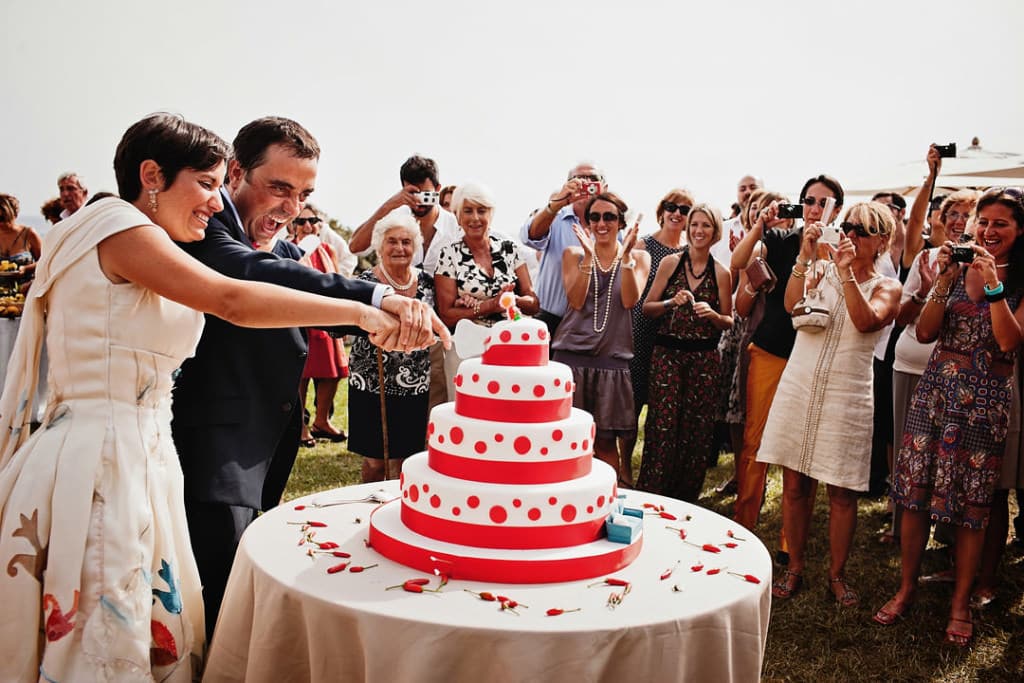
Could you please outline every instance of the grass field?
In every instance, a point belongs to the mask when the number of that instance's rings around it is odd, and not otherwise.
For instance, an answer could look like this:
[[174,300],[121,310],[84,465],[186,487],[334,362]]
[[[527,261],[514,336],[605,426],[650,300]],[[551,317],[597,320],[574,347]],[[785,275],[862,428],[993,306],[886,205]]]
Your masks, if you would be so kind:
[[[951,588],[950,584],[931,584],[920,589],[916,606],[906,619],[890,627],[875,626],[870,617],[898,587],[899,550],[877,540],[887,521],[886,502],[882,499],[861,498],[859,506],[858,529],[847,573],[853,587],[861,594],[861,606],[844,610],[825,598],[827,582],[827,500],[821,486],[807,551],[806,590],[788,602],[776,601],[773,606],[763,673],[763,681],[1024,681],[1024,550],[1009,545],[1000,570],[998,599],[975,616],[975,638],[972,648],[961,650],[942,645]],[[360,458],[338,445],[320,441],[313,449],[301,449],[285,496],[289,499],[317,491],[360,482]],[[781,476],[773,467],[759,527],[755,531],[769,549],[775,551],[781,524]],[[732,474],[732,454],[720,456],[719,465],[708,473],[701,505],[729,517],[733,498],[716,495],[714,488]],[[925,555],[925,575],[947,567],[943,550],[932,547]],[[346,386],[343,382],[336,401],[335,424],[347,428]],[[638,471],[639,456],[634,457],[634,471]]]

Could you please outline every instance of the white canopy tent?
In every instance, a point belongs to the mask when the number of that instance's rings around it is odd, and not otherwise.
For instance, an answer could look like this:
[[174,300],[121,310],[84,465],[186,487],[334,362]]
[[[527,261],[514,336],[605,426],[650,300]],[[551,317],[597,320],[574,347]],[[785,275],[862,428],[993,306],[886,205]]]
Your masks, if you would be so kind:
[[[942,159],[942,170],[936,181],[936,191],[966,188],[981,188],[1004,185],[1024,186],[1024,154],[1008,152],[992,152],[981,147],[978,138],[974,138],[969,146],[959,147],[957,157]],[[883,170],[862,182],[850,184],[845,192],[850,195],[863,195],[870,196],[878,192],[895,191],[905,196],[916,194],[927,176],[927,163],[923,160],[901,164],[893,169]]]

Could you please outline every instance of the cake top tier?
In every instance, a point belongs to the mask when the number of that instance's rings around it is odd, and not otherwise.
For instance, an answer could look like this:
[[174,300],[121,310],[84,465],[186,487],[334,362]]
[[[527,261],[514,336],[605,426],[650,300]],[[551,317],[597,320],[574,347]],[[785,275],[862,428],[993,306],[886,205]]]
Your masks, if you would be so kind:
[[546,325],[542,322],[533,318],[523,317],[517,320],[505,320],[494,325],[490,330],[490,334],[484,341],[484,351],[481,358],[483,365],[522,366],[543,366],[547,364],[549,352],[549,337]]

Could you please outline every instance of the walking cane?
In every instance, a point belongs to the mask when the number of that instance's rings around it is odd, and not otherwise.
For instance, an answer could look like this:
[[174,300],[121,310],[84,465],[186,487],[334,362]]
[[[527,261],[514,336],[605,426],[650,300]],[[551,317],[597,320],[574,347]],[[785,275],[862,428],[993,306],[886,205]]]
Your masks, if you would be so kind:
[[378,346],[376,349],[380,400],[380,410],[382,430],[384,470],[384,480],[389,481],[389,452],[388,433],[384,384],[383,350]]

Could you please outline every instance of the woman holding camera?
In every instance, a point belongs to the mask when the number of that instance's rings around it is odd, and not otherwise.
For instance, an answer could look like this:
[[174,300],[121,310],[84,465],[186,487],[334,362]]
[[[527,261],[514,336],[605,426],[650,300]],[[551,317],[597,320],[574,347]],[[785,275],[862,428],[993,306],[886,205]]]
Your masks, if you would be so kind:
[[714,442],[714,419],[718,406],[712,398],[720,386],[720,358],[718,346],[722,331],[732,326],[731,276],[728,268],[716,262],[710,255],[710,247],[722,237],[722,222],[717,210],[702,203],[690,211],[687,224],[688,244],[681,253],[667,256],[662,260],[643,306],[644,315],[659,320],[651,361],[650,401],[645,429],[645,440],[638,489],[695,503],[700,495]]
[[[858,595],[849,587],[844,572],[856,526],[857,502],[855,491],[867,491],[870,471],[871,441],[862,437],[865,425],[870,425],[873,413],[872,373],[873,349],[881,332],[897,315],[901,288],[897,280],[880,275],[875,265],[888,250],[894,228],[892,212],[884,205],[874,202],[853,205],[844,218],[837,248],[825,243],[830,260],[815,259],[824,226],[817,222],[805,225],[799,250],[785,294],[786,309],[793,312],[792,324],[797,330],[792,356],[782,375],[768,416],[758,462],[783,465],[783,529],[789,548],[789,565],[771,589],[774,597],[786,600],[802,588],[806,546],[815,481],[828,484],[830,511],[829,531],[831,556],[828,589],[839,604],[849,607],[859,603]],[[802,316],[811,306],[818,310]]]
[[[772,400],[795,341],[795,332],[784,299],[792,265],[800,250],[803,228],[794,226],[779,216],[779,204],[772,202],[762,207],[748,233],[733,252],[732,269],[743,270],[750,264],[758,246],[762,249],[762,257],[778,279],[777,285],[765,293],[763,317],[752,336],[748,352],[746,411],[742,451],[737,457],[736,473],[738,489],[733,520],[751,529],[756,525],[763,499],[768,466],[756,460]],[[829,223],[838,216],[844,197],[842,186],[832,176],[820,175],[806,181],[799,196],[804,224]],[[758,291],[741,283],[736,299],[736,310],[742,315]],[[831,216],[822,216],[828,198],[835,199],[835,208]],[[783,541],[779,558],[785,563],[787,545]]]
[[596,427],[594,455],[615,469],[623,485],[628,470],[621,465],[617,440],[633,437],[636,430],[629,362],[633,354],[633,343],[630,310],[640,301],[640,294],[648,276],[650,257],[647,252],[635,248],[638,226],[631,228],[619,245],[618,233],[626,224],[627,204],[615,194],[605,192],[597,195],[587,203],[584,214],[588,227],[573,226],[580,246],[566,248],[562,256],[562,275],[569,306],[552,342],[553,359],[570,366],[575,386],[572,405],[592,413]]
[[1020,306],[1024,284],[1024,195],[1020,188],[998,188],[984,193],[976,205],[975,244],[961,247],[946,241],[936,256],[938,274],[916,325],[920,342],[939,341],[913,395],[901,448],[896,458],[893,500],[904,507],[901,526],[901,583],[897,594],[876,613],[874,620],[886,626],[905,614],[914,600],[930,519],[956,524],[955,583],[945,641],[964,648],[974,637],[969,601],[982,550],[996,483],[1002,464],[1013,395],[1014,361],[1024,325],[1024,306]]

